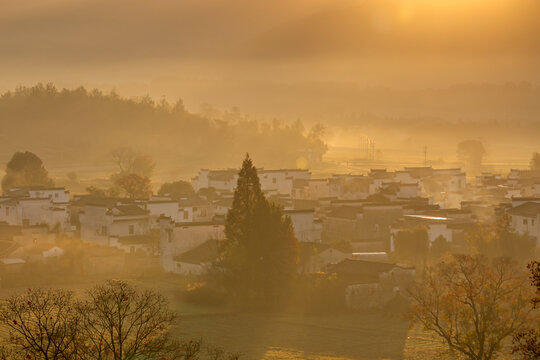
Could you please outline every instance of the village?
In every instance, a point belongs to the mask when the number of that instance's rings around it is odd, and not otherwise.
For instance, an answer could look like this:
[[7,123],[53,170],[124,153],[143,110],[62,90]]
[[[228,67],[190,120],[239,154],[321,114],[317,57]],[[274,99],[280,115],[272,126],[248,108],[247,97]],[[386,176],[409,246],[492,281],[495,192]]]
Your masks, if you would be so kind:
[[[426,230],[429,248],[442,247],[456,253],[467,249],[466,232],[477,225],[494,223],[507,216],[511,231],[534,242],[537,253],[540,246],[540,171],[513,169],[506,175],[485,173],[470,179],[460,168],[407,167],[397,171],[374,169],[363,175],[335,174],[328,178],[314,178],[308,169],[257,169],[261,188],[269,201],[279,205],[291,220],[300,251],[298,270],[300,274],[323,273],[334,274],[347,283],[344,296],[348,309],[358,309],[382,306],[398,295],[406,296],[405,289],[413,281],[418,264],[396,256],[396,240],[400,232],[420,227]],[[0,200],[0,273],[2,287],[25,286],[21,281],[23,275],[44,273],[55,266],[61,272],[83,276],[117,276],[130,269],[143,273],[147,271],[194,278],[210,271],[217,257],[220,244],[225,238],[225,225],[227,214],[233,203],[233,195],[238,179],[238,169],[213,170],[203,168],[191,181],[194,192],[177,196],[153,195],[148,200],[97,196],[90,194],[72,194],[67,187],[14,187],[4,192]]]

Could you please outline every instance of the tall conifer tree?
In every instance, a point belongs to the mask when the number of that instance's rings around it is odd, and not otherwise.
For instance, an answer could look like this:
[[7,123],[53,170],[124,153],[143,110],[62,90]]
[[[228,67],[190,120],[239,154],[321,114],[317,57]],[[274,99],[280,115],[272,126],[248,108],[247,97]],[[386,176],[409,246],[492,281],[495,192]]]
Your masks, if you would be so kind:
[[225,230],[226,238],[222,248],[220,266],[224,271],[224,284],[242,305],[257,307],[267,307],[278,303],[282,298],[296,271],[298,247],[291,222],[289,217],[284,217],[281,208],[268,202],[262,192],[257,172],[250,158],[247,154],[240,171],[232,207],[228,212]]

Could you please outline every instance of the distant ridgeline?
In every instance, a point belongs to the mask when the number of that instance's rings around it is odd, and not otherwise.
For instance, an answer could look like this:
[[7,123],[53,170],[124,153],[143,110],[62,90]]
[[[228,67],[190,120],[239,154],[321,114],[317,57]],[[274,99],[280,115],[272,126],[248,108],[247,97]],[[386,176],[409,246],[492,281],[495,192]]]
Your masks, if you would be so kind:
[[8,91],[0,96],[0,115],[2,130],[0,134],[0,161],[7,161],[14,151],[30,150],[39,154],[46,162],[53,161],[57,164],[99,162],[107,159],[111,150],[120,146],[128,146],[153,156],[158,163],[181,164],[185,167],[197,169],[203,166],[233,166],[247,151],[264,166],[277,167],[294,166],[300,158],[309,165],[321,160],[328,147],[323,140],[324,129],[319,125],[307,130],[299,120],[293,124],[285,124],[275,120],[270,123],[253,120],[236,109],[223,112],[216,111],[203,115],[191,113],[185,109],[181,100],[172,105],[163,100],[157,103],[148,96],[134,99],[123,98],[113,91],[107,94],[97,90],[88,90],[83,87],[59,90],[52,84],[39,84],[32,87],[20,87],[13,91]]

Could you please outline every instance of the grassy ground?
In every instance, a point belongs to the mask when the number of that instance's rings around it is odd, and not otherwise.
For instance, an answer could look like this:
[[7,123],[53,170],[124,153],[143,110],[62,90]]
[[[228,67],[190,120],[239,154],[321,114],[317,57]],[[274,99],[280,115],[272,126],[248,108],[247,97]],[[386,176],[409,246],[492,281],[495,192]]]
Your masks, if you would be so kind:
[[175,331],[182,336],[202,337],[211,343],[242,354],[244,359],[408,359],[439,359],[444,358],[441,353],[444,348],[440,342],[417,329],[409,330],[407,322],[401,318],[389,317],[379,314],[360,314],[325,316],[273,315],[258,314],[208,313],[184,315]]
[[[202,338],[207,343],[221,347],[229,351],[241,353],[243,360],[273,359],[306,359],[321,360],[406,359],[413,360],[436,359],[454,359],[454,357],[442,354],[445,348],[440,341],[416,328],[410,329],[406,320],[399,316],[392,316],[379,313],[369,314],[348,314],[317,316],[309,316],[286,314],[237,313],[227,309],[183,303],[177,297],[178,289],[185,287],[186,279],[175,277],[164,277],[159,279],[138,277],[129,279],[135,285],[154,288],[169,297],[172,307],[180,316],[180,320],[173,330],[175,334],[183,338]],[[79,293],[104,279],[85,279],[87,280],[63,286]],[[0,289],[0,297],[5,297],[25,289]]]

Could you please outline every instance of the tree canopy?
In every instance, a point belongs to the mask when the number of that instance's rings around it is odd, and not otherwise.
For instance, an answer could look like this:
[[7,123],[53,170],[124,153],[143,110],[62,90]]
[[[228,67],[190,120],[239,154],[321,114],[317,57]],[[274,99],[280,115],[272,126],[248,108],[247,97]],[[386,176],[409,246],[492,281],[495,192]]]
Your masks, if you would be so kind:
[[32,152],[27,151],[25,152],[16,152],[6,166],[6,173],[2,181],[2,187],[4,191],[13,187],[28,186],[51,186],[54,184],[53,180],[49,177],[48,172],[45,168],[41,159]]
[[[300,156],[317,162],[327,150],[321,126],[306,129],[285,122],[256,120],[238,110],[209,111],[198,114],[186,110],[179,100],[175,106],[164,101],[156,102],[149,97],[129,98],[122,97],[113,91],[109,93],[80,87],[75,89],[59,89],[52,84],[38,84],[31,87],[21,87],[0,95],[0,115],[4,134],[25,132],[23,137],[2,139],[0,146],[4,151],[30,146],[39,150],[56,151],[59,158],[72,161],[84,159],[103,162],[111,159],[111,153],[121,149],[152,156],[162,163],[181,164],[183,172],[194,172],[202,167],[227,167],[236,165],[238,152],[247,150],[258,157],[265,167],[293,167]],[[133,172],[150,177],[147,161],[139,168],[143,173]],[[138,161],[132,156],[122,163],[124,171],[129,172],[127,164]],[[59,144],[52,149],[45,144],[43,139],[47,139],[47,144]]]
[[115,180],[115,184],[125,191],[130,198],[147,199],[151,196],[152,192],[150,184],[150,179],[136,174],[130,173],[132,174],[127,174],[119,175]]
[[477,140],[464,140],[458,144],[457,153],[458,159],[462,161],[466,167],[472,170],[478,170],[480,167],[484,156],[486,152],[484,146],[482,142]]
[[422,278],[410,291],[412,302],[409,313],[412,322],[421,324],[425,330],[433,332],[443,339],[450,348],[472,360],[492,360],[501,349],[503,341],[517,331],[524,329],[531,319],[527,304],[531,296],[526,274],[513,262],[507,258],[500,258],[492,260],[482,256],[455,255],[448,260],[441,262],[435,266],[426,268]]
[[189,181],[179,180],[174,182],[162,184],[158,191],[158,195],[163,196],[168,196],[174,199],[178,199],[183,195],[190,194],[194,194],[194,190],[192,185]]

